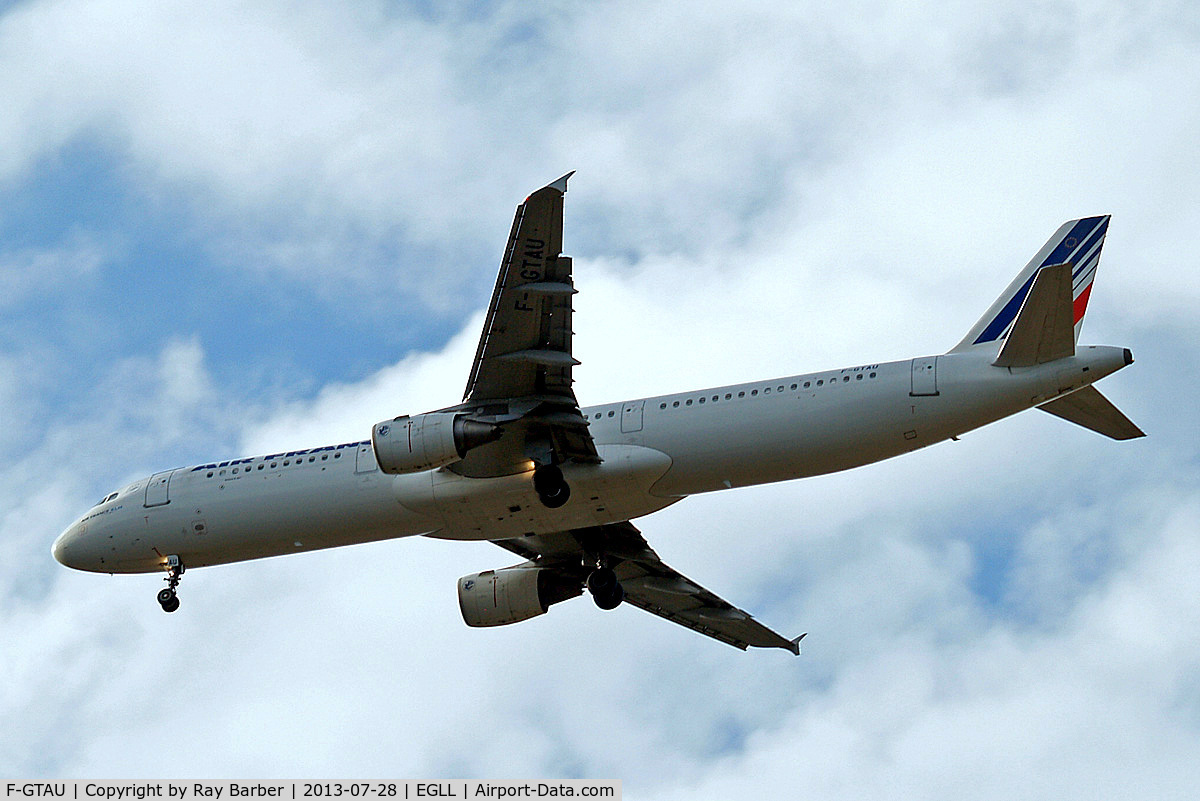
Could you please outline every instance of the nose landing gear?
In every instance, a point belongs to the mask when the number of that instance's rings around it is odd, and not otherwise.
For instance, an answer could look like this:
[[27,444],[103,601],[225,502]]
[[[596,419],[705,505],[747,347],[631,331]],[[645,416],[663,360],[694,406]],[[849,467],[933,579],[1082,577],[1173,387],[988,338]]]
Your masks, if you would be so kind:
[[184,565],[177,555],[169,555],[167,559],[167,579],[168,586],[157,593],[157,601],[165,612],[174,612],[179,608],[180,602],[175,591],[185,570]]

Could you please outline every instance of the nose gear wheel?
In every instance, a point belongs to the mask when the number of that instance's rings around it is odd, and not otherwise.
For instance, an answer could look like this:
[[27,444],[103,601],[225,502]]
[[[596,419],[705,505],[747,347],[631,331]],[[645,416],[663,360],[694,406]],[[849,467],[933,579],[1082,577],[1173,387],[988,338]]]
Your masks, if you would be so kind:
[[181,560],[176,556],[172,555],[167,558],[167,579],[168,586],[157,593],[157,600],[164,612],[172,613],[179,608],[180,602],[176,593],[176,589],[184,572],[185,568]]

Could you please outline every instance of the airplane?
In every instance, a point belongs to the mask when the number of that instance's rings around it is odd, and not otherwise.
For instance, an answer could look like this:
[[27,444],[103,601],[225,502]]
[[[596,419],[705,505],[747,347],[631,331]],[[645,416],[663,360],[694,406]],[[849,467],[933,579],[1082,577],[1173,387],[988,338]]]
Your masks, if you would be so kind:
[[586,593],[605,611],[627,603],[735,647],[781,648],[798,655],[802,637],[787,638],[664,563],[632,522],[692,495],[843,471],[932,445],[1033,407],[1121,441],[1145,434],[1094,387],[1094,382],[1133,363],[1129,348],[1077,345],[1110,215],[1071,220],[1059,228],[955,347],[941,354],[581,407],[573,391],[572,258],[560,254],[568,174],[529,195],[517,209],[462,402],[436,411],[395,417],[373,425],[369,439],[164,470],[109,494],[55,539],[51,554],[66,567],[101,573],[167,573],[156,599],[167,613],[179,608],[177,588],[186,569],[408,536],[490,541],[524,560],[515,565],[462,577],[456,585],[462,617],[468,626],[505,626],[543,614],[553,605]]

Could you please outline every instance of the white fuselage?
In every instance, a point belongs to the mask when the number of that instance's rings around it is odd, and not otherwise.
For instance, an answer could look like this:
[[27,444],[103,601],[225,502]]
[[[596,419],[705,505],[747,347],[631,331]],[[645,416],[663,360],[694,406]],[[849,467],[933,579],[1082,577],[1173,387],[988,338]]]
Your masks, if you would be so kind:
[[624,521],[654,512],[691,494],[830,473],[882,460],[955,436],[1086,386],[1126,365],[1122,348],[1081,347],[1073,357],[1019,370],[992,366],[996,349],[985,347],[966,352],[823,372],[584,408],[601,464],[565,464],[562,471],[573,492],[565,506],[551,510],[538,501],[529,472],[495,478],[466,478],[447,468],[395,476],[381,473],[368,441],[176,469],[136,482],[90,510],[54,542],[55,557],[71,567],[99,572],[130,573],[161,571],[168,555],[176,555],[190,568],[412,535],[471,540],[501,539]]

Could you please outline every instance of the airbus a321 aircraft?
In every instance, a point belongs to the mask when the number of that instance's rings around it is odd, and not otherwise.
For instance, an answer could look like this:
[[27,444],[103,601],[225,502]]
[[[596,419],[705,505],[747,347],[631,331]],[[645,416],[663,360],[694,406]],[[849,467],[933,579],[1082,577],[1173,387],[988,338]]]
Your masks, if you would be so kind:
[[1053,235],[960,342],[947,353],[580,408],[572,388],[572,259],[562,256],[563,199],[570,174],[533,193],[518,207],[462,402],[437,411],[385,420],[373,426],[369,440],[227,460],[159,472],[110,494],[58,537],[52,555],[67,567],[103,573],[167,572],[158,600],[167,613],[179,608],[176,589],[186,569],[406,536],[490,541],[523,559],[514,566],[462,577],[457,584],[461,612],[468,626],[507,625],[545,613],[551,605],[588,592],[602,610],[627,603],[736,647],[777,647],[799,654],[801,638],[784,637],[663,562],[630,521],[669,506],[689,495],[841,471],[926,447],[1034,406],[1118,440],[1144,435],[1091,384],[1133,362],[1129,348],[1076,345],[1110,218],[1097,216],[1067,222]]

